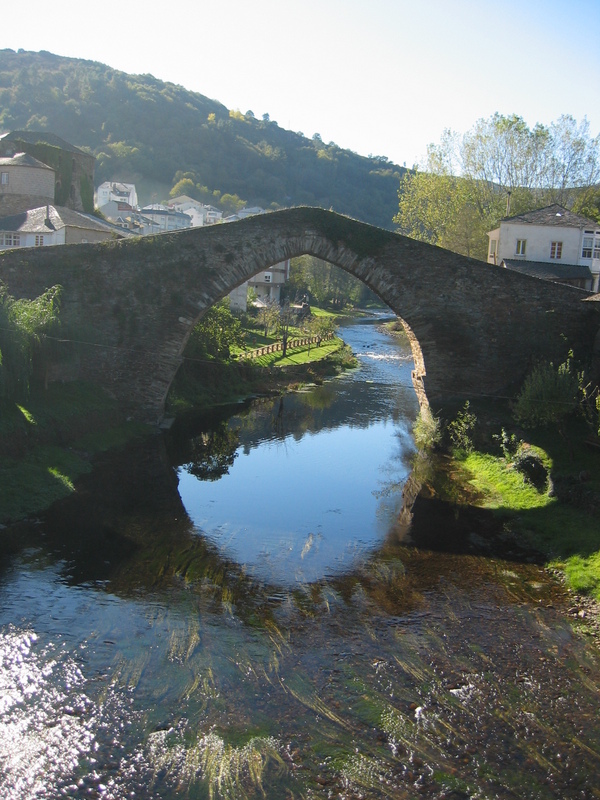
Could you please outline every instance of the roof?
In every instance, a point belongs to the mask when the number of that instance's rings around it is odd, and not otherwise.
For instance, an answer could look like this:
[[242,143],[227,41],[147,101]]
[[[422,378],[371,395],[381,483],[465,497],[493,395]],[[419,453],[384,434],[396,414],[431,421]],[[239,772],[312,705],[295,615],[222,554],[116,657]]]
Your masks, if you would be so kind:
[[23,166],[44,169],[54,172],[52,168],[30,155],[22,152],[10,157],[0,157],[0,166]]
[[501,223],[512,223],[581,228],[584,227],[597,227],[597,223],[592,220],[576,214],[557,204],[553,204],[548,206],[521,214],[510,217],[506,217],[501,220]]
[[17,130],[1,135],[0,136],[0,141],[4,142],[8,141],[23,142],[34,145],[39,143],[57,147],[70,152],[89,156],[89,154],[71,144],[55,134],[50,132]]
[[179,211],[170,208],[149,206],[141,209],[141,214],[146,214],[150,216],[164,216],[184,218],[190,219],[189,215]]
[[584,280],[588,280],[592,278],[592,274],[588,266],[532,261],[527,261],[515,259],[503,259],[501,264],[507,268],[524,274],[543,279],[556,281],[577,279]]
[[186,195],[182,195],[175,198],[169,200],[169,205],[175,205],[183,203],[193,203],[199,205],[204,205],[199,201],[194,199]]
[[109,222],[101,220],[92,215],[81,213],[65,207],[59,207],[52,205],[45,205],[0,219],[0,231],[6,231],[24,233],[41,233],[59,230],[67,226],[99,231],[115,230],[120,233],[123,229]]

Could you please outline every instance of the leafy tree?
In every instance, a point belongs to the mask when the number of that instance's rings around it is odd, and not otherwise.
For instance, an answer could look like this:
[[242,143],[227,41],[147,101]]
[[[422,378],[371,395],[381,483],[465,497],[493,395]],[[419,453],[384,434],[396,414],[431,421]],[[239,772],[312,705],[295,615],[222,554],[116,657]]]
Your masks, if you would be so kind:
[[189,178],[184,178],[175,183],[169,194],[169,198],[175,198],[184,195],[194,198],[196,193],[196,186],[193,180]]
[[289,338],[291,332],[291,328],[296,324],[297,318],[297,314],[288,301],[286,301],[279,309],[278,319],[277,321],[278,335],[281,339],[282,343],[282,357],[286,358]]
[[240,321],[231,311],[227,297],[209,309],[194,328],[185,350],[185,357],[190,359],[227,360],[230,356],[230,349],[235,346],[243,346],[244,339]]
[[258,314],[258,319],[260,324],[264,330],[264,336],[268,338],[269,331],[277,326],[279,315],[279,308],[276,302],[267,302],[259,307]]
[[579,194],[574,202],[572,210],[576,213],[589,219],[600,223],[600,187],[590,187]]
[[510,197],[510,212],[515,214],[553,203],[570,206],[582,192],[600,181],[600,135],[592,138],[587,120],[579,124],[570,116],[562,116],[548,127],[538,124],[531,130],[519,115],[506,116],[495,114],[488,119],[480,119],[463,137],[446,129],[438,145],[429,145],[425,165],[404,175],[400,186],[398,211],[394,219],[401,233],[471,256],[484,258],[487,251],[486,232],[494,228],[507,211],[507,197]]
[[311,316],[306,325],[309,335],[317,338],[316,346],[319,347],[323,339],[334,332],[335,328],[335,324],[332,317],[320,316]]
[[287,297],[300,297],[307,294],[319,307],[342,308],[348,305],[353,305],[357,307],[380,304],[378,299],[363,282],[336,266],[312,256],[305,255],[292,260],[289,281],[286,287]]

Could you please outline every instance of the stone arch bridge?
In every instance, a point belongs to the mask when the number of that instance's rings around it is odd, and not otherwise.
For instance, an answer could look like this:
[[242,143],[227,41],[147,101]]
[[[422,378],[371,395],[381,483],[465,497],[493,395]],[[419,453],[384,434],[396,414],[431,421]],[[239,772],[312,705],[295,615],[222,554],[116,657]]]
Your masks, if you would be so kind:
[[248,218],[228,224],[113,242],[6,251],[0,255],[0,278],[12,296],[34,298],[54,284],[63,286],[61,312],[65,345],[71,349],[70,368],[72,376],[95,382],[114,395],[130,415],[157,423],[162,417],[165,399],[193,326],[210,306],[255,274],[282,260],[307,253],[332,263],[361,279],[401,318],[411,341],[415,364],[413,380],[420,402],[440,405],[445,399],[504,394],[517,384],[537,359],[563,360],[568,347],[589,358],[600,323],[600,304],[580,289],[546,282],[492,266],[317,208],[296,208]]

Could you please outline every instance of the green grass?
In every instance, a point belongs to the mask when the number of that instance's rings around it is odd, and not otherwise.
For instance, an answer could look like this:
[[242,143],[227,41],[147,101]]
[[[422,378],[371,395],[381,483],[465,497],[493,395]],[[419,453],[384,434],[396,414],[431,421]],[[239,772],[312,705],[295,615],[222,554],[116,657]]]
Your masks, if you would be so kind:
[[342,339],[335,338],[330,340],[318,347],[312,345],[311,347],[305,346],[298,348],[288,349],[288,353],[284,359],[281,351],[270,353],[252,360],[258,366],[267,368],[272,366],[279,367],[289,366],[312,363],[323,359],[338,351],[343,345]]
[[546,490],[539,491],[518,472],[510,460],[484,446],[470,453],[455,454],[456,459],[468,475],[462,480],[478,495],[477,505],[490,508],[507,518],[512,530],[523,537],[546,555],[548,566],[562,571],[570,588],[577,592],[588,594],[600,601],[600,461],[600,452],[586,445],[588,429],[579,418],[573,418],[568,424],[565,436],[561,436],[554,430],[547,428],[527,432],[526,450],[538,456],[550,472],[552,480]]
[[114,400],[93,387],[80,383],[52,384],[47,391],[34,393],[29,400],[18,403],[4,403],[0,409],[0,524],[15,521],[47,509],[53,502],[74,492],[77,478],[91,471],[94,454],[123,444],[135,437],[146,435],[149,429],[145,425],[124,422]]
[[76,454],[57,447],[41,447],[23,459],[1,459],[0,464],[0,517],[4,522],[19,520],[26,516],[40,512],[57,500],[67,496],[74,491],[74,482],[80,475],[91,471],[91,464]]
[[480,504],[485,507],[497,509],[509,509],[513,511],[542,508],[554,502],[547,494],[540,493],[530,484],[526,482],[523,475],[516,470],[512,464],[503,459],[486,453],[472,452],[464,456],[461,460],[462,464],[473,476],[469,483],[475,490],[483,495],[486,499]]

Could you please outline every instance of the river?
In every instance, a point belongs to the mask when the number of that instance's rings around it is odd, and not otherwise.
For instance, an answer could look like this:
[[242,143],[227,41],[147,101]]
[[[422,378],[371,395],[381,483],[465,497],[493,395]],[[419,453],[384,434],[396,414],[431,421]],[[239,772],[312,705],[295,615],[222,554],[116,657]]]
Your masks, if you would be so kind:
[[490,516],[419,498],[410,515],[402,512],[402,490],[410,472],[413,449],[411,429],[418,408],[410,382],[411,358],[406,348],[376,322],[347,325],[342,334],[359,357],[359,368],[314,388],[277,399],[261,399],[176,425],[173,430],[102,458],[71,499],[57,504],[38,520],[4,531],[0,568],[0,796],[6,800],[70,798],[268,798],[274,800],[342,798],[594,798],[600,796],[599,653],[592,643],[571,625],[564,590],[536,561],[503,547],[502,530]]

